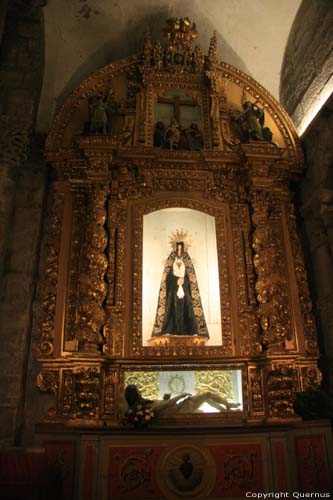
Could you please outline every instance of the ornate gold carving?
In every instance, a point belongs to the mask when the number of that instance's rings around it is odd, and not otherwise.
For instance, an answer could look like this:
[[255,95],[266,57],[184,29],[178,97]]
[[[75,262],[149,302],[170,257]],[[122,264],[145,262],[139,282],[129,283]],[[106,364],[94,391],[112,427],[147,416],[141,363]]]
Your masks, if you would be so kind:
[[73,370],[73,376],[74,382],[73,387],[74,391],[73,400],[73,416],[76,418],[97,418],[99,414],[101,381],[99,368],[91,367],[93,368],[77,368]]
[[106,305],[107,316],[107,320],[104,331],[108,340],[105,349],[107,353],[113,356],[122,357],[124,350],[125,323],[124,319],[125,309],[125,283],[124,279],[125,273],[125,258],[127,225],[127,202],[123,201],[115,202],[111,197],[109,204],[109,211],[107,225],[108,233],[110,237],[109,241],[108,254],[110,260],[107,275],[108,289]]
[[223,370],[207,370],[203,371],[195,371],[195,393],[197,394],[204,393],[208,391],[214,393],[218,393],[226,398],[230,401],[234,401],[235,397],[233,392],[232,373],[231,371]]
[[109,190],[102,186],[93,186],[88,193],[88,204],[85,241],[81,252],[82,260],[82,265],[80,271],[79,283],[78,318],[76,329],[76,337],[79,342],[79,349],[88,350],[97,350],[103,340],[102,333],[102,329],[105,323],[105,314],[103,303],[106,296],[106,286],[105,275],[107,267],[107,260],[104,252],[107,245],[107,234],[104,227],[106,219],[106,198]]
[[125,387],[130,384],[136,385],[139,390],[144,398],[152,399],[155,400],[159,399],[159,392],[158,371],[126,371],[125,374]]
[[258,312],[262,334],[261,341],[263,347],[270,350],[279,349],[284,349],[285,340],[290,340],[292,336],[289,300],[289,293],[284,260],[280,222],[280,202],[271,198],[267,192],[255,192],[252,196],[253,213],[252,218],[254,229],[252,246],[255,253],[253,258],[254,266],[257,276],[255,287],[259,305]]
[[238,303],[238,315],[240,339],[241,339],[239,347],[242,355],[258,354],[260,341],[260,332],[256,312],[256,305],[254,285],[253,266],[251,255],[249,236],[250,230],[249,211],[247,205],[233,204],[230,211],[231,215],[234,255],[236,273],[235,271]]
[[250,391],[251,397],[250,395],[251,409],[253,414],[263,414],[264,410],[263,392],[262,383],[262,377],[260,368],[252,367],[249,370],[249,381]]
[[115,392],[115,388],[117,381],[117,371],[110,369],[104,372],[104,379],[103,386],[104,390],[103,401],[103,405],[102,416],[107,417],[114,416],[115,412],[115,398],[116,400]]
[[51,356],[53,352],[54,328],[56,301],[59,259],[62,221],[64,202],[64,193],[55,188],[53,195],[53,201],[50,232],[47,247],[47,257],[45,269],[45,275],[42,287],[42,293],[43,297],[42,302],[41,337],[38,347],[38,354],[41,356]]
[[163,30],[165,36],[169,43],[171,47],[176,48],[180,46],[187,46],[192,44],[193,40],[197,37],[198,33],[196,29],[196,25],[190,21],[188,17],[184,18],[171,18],[167,19],[166,24]]
[[304,391],[311,389],[311,390],[315,390],[319,388],[322,379],[322,375],[316,365],[311,365],[309,366],[301,366],[299,369],[300,374],[301,390]]
[[98,419],[100,412],[101,382],[100,367],[83,367],[79,366],[69,370],[64,370],[62,376],[62,387],[61,410],[61,415],[69,418],[78,419]]
[[294,413],[293,404],[298,385],[297,380],[297,374],[296,369],[291,365],[281,364],[274,367],[272,371],[269,372],[266,383],[267,389],[267,398],[269,414],[272,417],[293,417]]
[[144,170],[140,165],[136,164],[130,166],[128,161],[126,162],[118,162],[113,164],[112,172],[111,191],[112,197],[120,199],[134,199],[139,198],[142,196],[148,196],[150,193],[150,189],[147,183]]
[[73,375],[71,370],[64,370],[62,373],[62,389],[61,410],[61,414],[66,417],[71,417],[72,415],[74,404],[73,406],[74,396],[74,386]]
[[75,340],[75,325],[77,316],[79,293],[80,259],[80,254],[85,236],[85,227],[84,222],[87,218],[86,209],[87,211],[86,202],[85,190],[83,186],[74,186],[72,192],[72,224],[71,247],[70,259],[69,282],[69,288],[67,305],[66,324],[66,342]]
[[215,68],[218,63],[217,50],[217,40],[216,31],[214,31],[212,36],[210,40],[209,50],[208,53],[208,57],[207,59],[209,68]]
[[58,394],[57,393],[59,386],[59,372],[56,370],[46,370],[41,371],[37,376],[36,387],[42,392],[46,392],[54,394]]
[[296,225],[294,206],[289,202],[287,220],[293,256],[299,295],[299,301],[304,321],[304,328],[305,344],[306,350],[309,355],[318,356],[318,351],[317,338],[314,318],[312,311],[312,304],[307,278],[307,274],[305,268],[303,255]]
[[[172,335],[166,334],[168,335],[164,335],[151,338],[148,341],[149,346],[165,346],[174,347],[195,346],[202,346],[206,345],[208,339],[204,337],[196,335],[192,336],[176,335]],[[160,331],[161,325],[161,321],[159,321],[159,326],[158,331]],[[162,320],[161,316],[159,316],[158,320]]]
[[[287,234],[284,217],[281,227],[281,207],[288,198],[288,181],[291,174],[302,171],[302,154],[291,122],[282,108],[257,82],[230,65],[217,61],[216,33],[212,37],[206,62],[200,47],[191,48],[193,24],[175,18],[169,25],[170,41],[165,50],[158,41],[153,45],[149,35],[145,35],[144,54],[106,66],[83,82],[67,100],[54,120],[47,142],[47,156],[56,169],[59,187],[54,205],[43,302],[43,325],[39,353],[42,357],[52,355],[56,295],[63,203],[62,188],[73,195],[68,200],[68,213],[72,202],[72,218],[64,221],[65,235],[71,226],[69,263],[63,271],[69,278],[69,288],[61,292],[67,308],[58,315],[65,318],[65,339],[57,339],[59,345],[64,340],[68,350],[78,339],[80,346],[73,356],[62,352],[57,359],[45,359],[37,382],[41,391],[57,391],[57,372],[61,379],[57,415],[60,420],[83,419],[96,421],[100,415],[107,420],[115,420],[121,400],[117,388],[117,374],[126,371],[135,358],[139,378],[152,372],[152,361],[157,370],[166,370],[167,363],[179,366],[190,359],[203,372],[213,373],[212,364],[219,360],[218,370],[234,369],[240,359],[244,364],[242,379],[244,408],[250,408],[251,418],[292,416],[292,377],[297,367],[302,389],[314,386],[320,378],[314,365],[317,347],[305,270],[291,206],[287,217],[291,246],[282,238]],[[216,226],[222,322],[222,346],[175,345],[143,347],[141,333],[142,295],[142,215],[158,209],[177,206],[200,210],[215,217]],[[171,151],[152,147],[157,97],[173,89],[180,89],[199,105],[205,147],[199,151]],[[257,102],[274,128],[278,146],[259,141],[240,146],[232,130],[230,107],[237,99],[241,106],[242,98]],[[113,135],[84,135],[88,114],[87,103],[92,96],[107,95],[112,85],[117,98],[124,97],[118,104]],[[303,349],[303,342],[285,342],[293,335],[291,299],[298,301],[294,280],[289,287],[285,265],[286,251],[288,264],[294,258],[300,305],[304,317],[306,352],[296,361],[290,347]],[[266,366],[275,351],[282,364],[270,368]],[[203,378],[211,391],[216,380],[205,373]],[[253,191],[253,214],[250,220],[249,185]],[[102,343],[104,357],[97,358]],[[266,353],[260,353],[260,340]],[[271,370],[265,381],[262,376]],[[267,380],[269,390],[264,395]]]

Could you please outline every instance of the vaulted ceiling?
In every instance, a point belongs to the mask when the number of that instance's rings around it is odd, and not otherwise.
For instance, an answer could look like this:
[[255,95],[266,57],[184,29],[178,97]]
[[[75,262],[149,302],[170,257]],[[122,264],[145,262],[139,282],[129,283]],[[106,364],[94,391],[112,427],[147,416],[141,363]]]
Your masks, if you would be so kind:
[[121,58],[140,51],[144,32],[149,27],[154,39],[162,39],[161,30],[166,19],[171,16],[187,16],[196,23],[199,34],[197,41],[206,52],[213,29],[217,32],[220,59],[241,69],[258,81],[278,100],[279,95],[280,75],[284,52],[290,30],[300,4],[300,0],[118,0],[49,0],[44,9],[45,27],[45,67],[43,85],[38,120],[38,129],[42,132],[47,131],[54,112],[61,104],[66,96],[88,75],[104,65]]

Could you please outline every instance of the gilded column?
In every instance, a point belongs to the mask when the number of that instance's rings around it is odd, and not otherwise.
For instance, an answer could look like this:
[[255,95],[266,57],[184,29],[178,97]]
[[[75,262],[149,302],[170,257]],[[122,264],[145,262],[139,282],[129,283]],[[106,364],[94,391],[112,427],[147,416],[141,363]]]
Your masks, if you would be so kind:
[[103,186],[91,186],[88,191],[87,196],[88,211],[87,216],[85,240],[81,253],[81,265],[79,283],[79,297],[78,318],[76,328],[76,337],[78,341],[79,350],[97,353],[100,346],[104,341],[102,329],[105,323],[105,313],[103,304],[106,297],[106,281],[107,259],[105,254],[105,250],[107,245],[107,234],[105,229],[106,215],[106,203],[108,194],[108,190]]

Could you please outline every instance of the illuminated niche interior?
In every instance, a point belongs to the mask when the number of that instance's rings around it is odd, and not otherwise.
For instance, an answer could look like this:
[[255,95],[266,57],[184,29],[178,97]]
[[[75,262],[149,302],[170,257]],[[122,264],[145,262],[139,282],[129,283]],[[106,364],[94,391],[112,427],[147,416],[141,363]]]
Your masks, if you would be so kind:
[[[156,370],[142,371],[125,371],[125,387],[130,384],[136,385],[144,398],[154,400],[163,399],[165,394],[170,395],[170,399],[182,393],[189,393],[193,395],[197,395],[209,392],[213,394],[217,394],[231,403],[238,404],[237,408],[232,408],[232,411],[243,411],[243,406],[241,370],[237,369],[225,370],[198,370],[179,369],[177,370],[166,370],[160,371]],[[219,413],[218,409],[207,402],[205,402],[195,411],[199,413]]]
[[166,260],[172,250],[169,240],[172,234],[180,230],[189,235],[191,242],[188,251],[194,266],[202,304],[209,335],[208,345],[222,345],[220,291],[217,250],[216,237],[215,218],[201,211],[182,207],[172,207],[151,212],[143,217],[143,251],[142,274],[143,278],[142,289],[142,339],[144,347],[148,345],[148,341],[151,337],[157,309],[158,299],[162,276]]

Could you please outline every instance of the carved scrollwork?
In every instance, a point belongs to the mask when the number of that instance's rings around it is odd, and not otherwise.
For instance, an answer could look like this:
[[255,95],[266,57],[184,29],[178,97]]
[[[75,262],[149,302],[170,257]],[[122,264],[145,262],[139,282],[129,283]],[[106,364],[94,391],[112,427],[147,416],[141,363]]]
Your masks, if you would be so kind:
[[40,356],[52,356],[53,350],[54,328],[58,274],[60,246],[61,232],[63,214],[64,200],[64,195],[61,191],[55,190],[53,196],[53,201],[50,233],[47,248],[47,257],[45,269],[45,275],[42,287],[42,307],[41,330],[41,338],[38,347],[38,352]]
[[59,372],[56,370],[42,370],[37,376],[36,385],[38,389],[42,392],[46,392],[54,394],[56,394],[58,390],[59,386]]
[[300,374],[300,378],[302,391],[315,390],[319,388],[322,379],[322,375],[318,367],[314,365],[308,366],[303,366],[299,368]]
[[128,162],[121,162],[113,164],[111,186],[111,197],[122,200],[123,199],[136,199],[142,196],[148,196],[151,192],[150,186],[148,185],[145,172],[141,165],[135,164],[130,166]]
[[103,305],[107,289],[105,277],[107,266],[107,259],[105,254],[105,250],[107,245],[107,234],[105,229],[106,215],[106,198],[108,194],[108,189],[102,186],[92,186],[88,193],[88,204],[85,239],[81,253],[82,259],[79,281],[79,301],[78,318],[76,328],[76,337],[79,342],[79,349],[86,350],[97,350],[99,345],[104,341],[102,335],[102,329],[105,323],[105,311]]

